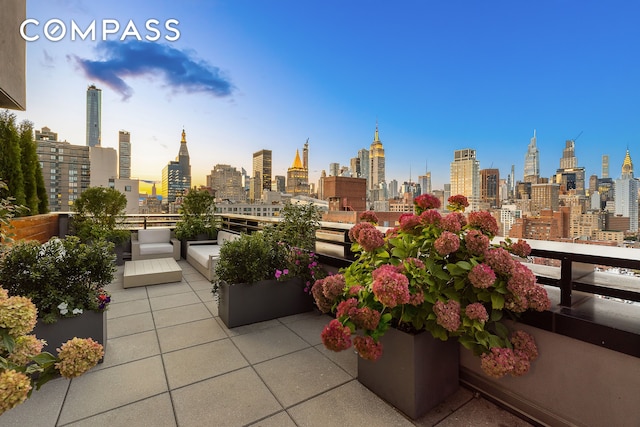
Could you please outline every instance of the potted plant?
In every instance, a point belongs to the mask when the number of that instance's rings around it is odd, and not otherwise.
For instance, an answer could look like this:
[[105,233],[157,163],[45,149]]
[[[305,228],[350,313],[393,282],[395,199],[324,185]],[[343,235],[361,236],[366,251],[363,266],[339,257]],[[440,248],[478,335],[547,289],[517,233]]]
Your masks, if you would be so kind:
[[106,310],[110,302],[110,296],[103,288],[112,281],[115,270],[113,248],[113,244],[104,240],[99,240],[91,245],[84,244],[75,236],[69,236],[65,239],[54,237],[44,244],[34,241],[20,241],[10,246],[3,247],[0,256],[0,282],[11,296],[21,295],[30,298],[37,307],[39,317],[35,332],[48,342],[45,351],[53,351],[66,340],[75,337],[91,337],[106,346]]
[[261,232],[242,235],[239,239],[225,243],[220,250],[220,258],[216,266],[216,279],[213,292],[218,294],[219,315],[229,328],[313,310],[313,299],[308,295],[312,284],[322,273],[315,254],[309,248],[315,244],[315,227],[318,226],[314,207],[288,205],[284,210],[283,219],[275,226],[267,227]]
[[74,203],[73,207],[75,211],[72,222],[73,234],[79,237],[83,243],[92,243],[101,240],[106,240],[113,243],[116,254],[116,263],[120,265],[124,264],[124,253],[130,243],[130,231],[124,228],[125,211],[127,203],[126,196],[115,188],[91,187],[82,193]]
[[[446,215],[439,214],[440,201],[433,196],[426,194],[415,198],[416,214],[401,215],[399,228],[389,230],[385,236],[374,225],[377,221],[373,212],[366,213],[365,220],[349,230],[353,251],[359,254],[355,261],[340,273],[316,282],[312,290],[318,306],[324,312],[334,311],[336,316],[322,332],[322,341],[328,349],[339,351],[354,346],[360,357],[358,363],[358,377],[361,382],[413,418],[421,416],[455,390],[458,382],[457,341],[480,358],[481,367],[488,376],[500,377],[509,374],[516,376],[525,374],[538,354],[533,337],[520,330],[512,334],[501,321],[530,309],[539,311],[548,310],[550,303],[545,288],[536,284],[533,273],[510,255],[528,256],[530,249],[524,240],[514,243],[508,240],[499,246],[491,245],[490,241],[498,232],[497,221],[487,212],[471,212],[466,218],[463,212],[468,203],[465,197],[458,195],[450,198],[448,208],[451,212]],[[398,350],[397,346],[408,341],[413,348]],[[410,338],[400,337],[401,331],[410,332]],[[412,361],[399,361],[400,356],[408,356]],[[421,362],[414,368],[404,368],[414,362]],[[403,377],[407,371],[418,378]]]
[[186,242],[190,240],[208,240],[216,238],[218,226],[215,214],[215,205],[214,198],[206,189],[198,190],[194,188],[186,194],[180,207],[181,218],[176,222],[175,234],[176,238],[181,240],[181,257],[187,259],[187,246]]
[[59,346],[57,356],[42,351],[45,342],[32,333],[37,317],[37,309],[30,299],[22,296],[11,296],[0,286],[0,415],[23,402],[31,395],[34,386],[38,389],[49,380],[59,375],[68,378],[75,378],[95,366],[104,354],[103,346],[90,338],[74,338]]

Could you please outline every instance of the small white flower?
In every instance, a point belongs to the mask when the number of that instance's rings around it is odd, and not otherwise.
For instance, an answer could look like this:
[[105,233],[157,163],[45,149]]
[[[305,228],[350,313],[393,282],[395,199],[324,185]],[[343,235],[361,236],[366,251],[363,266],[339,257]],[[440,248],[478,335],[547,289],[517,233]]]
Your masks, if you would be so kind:
[[74,308],[76,309],[73,309],[72,314],[76,315],[78,314],[82,314],[83,312],[83,310],[78,308]]
[[65,302],[60,303],[57,307],[60,311],[61,314],[64,315],[68,313],[68,304]]

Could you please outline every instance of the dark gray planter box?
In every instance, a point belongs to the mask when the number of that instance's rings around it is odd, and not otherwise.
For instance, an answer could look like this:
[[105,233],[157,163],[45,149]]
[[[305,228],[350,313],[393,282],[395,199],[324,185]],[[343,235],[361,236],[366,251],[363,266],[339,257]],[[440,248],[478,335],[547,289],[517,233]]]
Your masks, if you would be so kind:
[[375,363],[358,357],[358,381],[380,397],[413,419],[420,418],[456,391],[459,385],[459,344],[457,340],[442,341],[434,338],[428,331],[417,334],[411,334],[390,328],[381,339],[383,346],[383,354]]
[[33,332],[38,339],[44,339],[47,343],[43,350],[57,356],[57,348],[60,348],[63,343],[75,337],[82,338],[91,338],[98,343],[102,344],[106,354],[107,334],[107,328],[106,311],[102,312],[87,311],[80,315],[68,318],[62,318],[52,324],[44,324],[39,319]]
[[313,310],[314,306],[313,297],[304,292],[304,283],[299,278],[286,281],[268,280],[247,284],[233,284],[221,283],[218,292],[218,314],[228,328],[240,326],[305,312]]

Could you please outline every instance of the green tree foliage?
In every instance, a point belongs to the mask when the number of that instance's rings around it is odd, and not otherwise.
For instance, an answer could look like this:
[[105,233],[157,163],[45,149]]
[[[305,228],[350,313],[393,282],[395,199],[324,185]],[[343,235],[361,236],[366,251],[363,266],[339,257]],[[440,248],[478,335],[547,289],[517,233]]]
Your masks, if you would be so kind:
[[20,140],[18,130],[16,124],[16,116],[7,110],[0,112],[0,178],[6,182],[8,189],[8,194],[2,194],[5,196],[10,196],[14,198],[17,205],[25,205],[24,183],[21,165]]
[[210,238],[214,238],[217,233],[217,225],[215,215],[215,207],[214,198],[206,189],[198,190],[194,188],[187,193],[180,208],[181,217],[176,225],[175,234],[178,239],[191,239],[200,234],[205,234]]
[[41,173],[36,166],[39,165],[37,154],[36,144],[33,140],[33,123],[26,120],[20,123],[19,130],[19,138],[21,154],[21,167],[23,176],[25,200],[25,205],[29,210],[31,214],[35,214],[39,213],[39,203],[37,189],[37,173]]
[[48,194],[45,186],[44,179],[41,166],[39,161],[36,161],[36,171],[35,175],[36,179],[36,188],[38,200],[38,214],[44,214],[49,212],[48,201]]
[[84,242],[93,241],[104,239],[117,243],[124,241],[129,235],[128,231],[119,227],[124,216],[127,202],[125,195],[119,191],[113,188],[95,187],[89,187],[73,204],[76,213],[73,218],[73,225],[75,230],[75,234]]

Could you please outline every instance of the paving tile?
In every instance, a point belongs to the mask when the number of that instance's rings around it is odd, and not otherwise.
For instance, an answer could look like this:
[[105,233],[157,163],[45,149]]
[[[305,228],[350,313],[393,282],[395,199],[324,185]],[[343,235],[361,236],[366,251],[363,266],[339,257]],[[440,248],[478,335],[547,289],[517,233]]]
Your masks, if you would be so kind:
[[188,292],[182,293],[177,294],[165,295],[158,297],[152,297],[149,299],[152,310],[154,311],[187,305],[193,304],[201,302],[197,295],[189,289]]
[[206,319],[158,329],[157,333],[161,348],[163,353],[172,351],[225,338],[227,338],[227,335],[213,318]]
[[290,323],[286,323],[286,326],[292,330],[310,344],[315,345],[322,343],[321,336],[322,329],[330,322],[331,317],[314,313],[312,316],[306,316]]
[[160,354],[157,335],[155,331],[150,331],[134,334],[116,338],[108,339],[107,346],[103,363],[96,366],[95,370],[103,369],[117,365],[141,359]]
[[141,332],[153,330],[154,328],[154,321],[151,312],[144,313],[128,316],[110,319],[108,319],[107,328],[107,334],[109,339]]
[[112,291],[110,291],[112,304],[125,302],[143,299],[147,299],[147,292],[145,287],[134,287],[136,288],[123,289]]
[[177,294],[185,292],[190,292],[191,289],[186,282],[182,281],[180,282],[176,282],[164,284],[152,285],[146,287],[148,294],[150,298],[162,296],[167,295]]
[[190,287],[194,290],[207,290],[211,293],[212,289],[212,285],[213,286],[211,282],[203,279],[203,276],[200,276],[200,278],[196,280],[189,280],[188,282]]
[[413,425],[410,421],[356,381],[355,379],[348,383],[286,410],[297,425],[308,427],[386,427],[390,426],[399,427],[409,427]]
[[211,302],[216,301],[214,296],[210,290],[208,289],[204,289],[202,290],[198,290],[194,292],[198,295],[198,296],[202,302]]
[[322,343],[313,347],[323,354],[329,359],[333,362],[338,365],[350,375],[354,378],[358,377],[357,376],[357,360],[358,356],[354,349],[352,348],[343,351],[337,352],[327,349]]
[[187,272],[183,271],[183,279],[189,282],[193,281],[200,280],[204,277],[198,271],[194,270],[191,272]]
[[200,345],[164,354],[163,356],[166,373],[170,389],[174,389],[206,379],[233,371],[248,365],[247,361],[240,353],[230,340],[226,339]]
[[307,349],[276,358],[253,366],[255,370],[279,401],[286,408],[352,380],[352,377],[313,348]]
[[107,312],[107,319],[112,319],[125,316],[129,316],[134,314],[138,314],[150,311],[150,307],[148,299],[140,299],[142,300],[137,300],[119,303],[113,303],[109,305]]
[[[213,316],[217,317],[218,315],[218,303],[215,299],[211,301],[204,301],[204,303],[207,308],[211,314]],[[228,330],[222,321],[218,318],[216,320],[220,326],[228,331]]]
[[239,370],[172,391],[173,400],[178,424],[182,427],[213,425],[220,427],[245,425],[270,416],[283,409],[254,371],[250,368],[244,368]]
[[157,328],[161,328],[213,317],[212,316],[203,303],[190,305],[156,311],[153,312],[154,321]]
[[59,414],[61,410],[70,381],[63,378],[58,378],[47,383],[39,390],[34,390],[31,397],[26,401],[18,406],[2,414],[0,420],[0,424],[4,427],[24,427],[28,426],[41,427],[54,427]]
[[62,410],[59,423],[64,424],[79,420],[91,416],[140,400],[168,391],[162,363],[160,356],[155,356],[149,358],[105,369],[89,372],[80,377],[73,379],[69,388]]
[[221,319],[217,318],[221,326],[229,336],[237,336],[261,331],[267,329],[275,327],[282,326],[282,323],[275,319],[267,321],[250,324],[229,329],[224,323]]
[[283,411],[277,414],[249,425],[252,427],[296,427],[296,425],[291,418],[287,413]]
[[422,427],[430,427],[437,424],[452,414],[457,410],[474,398],[473,394],[470,390],[463,387],[460,387],[457,392],[435,407],[424,416],[414,421],[414,425]]
[[307,343],[283,325],[281,325],[256,332],[232,337],[233,342],[236,344],[244,356],[253,364],[270,359],[308,347]]
[[177,426],[169,393],[168,392],[124,406],[64,426],[81,427],[121,427],[142,426],[165,427],[173,427]]
[[478,426],[494,426],[499,427],[503,426],[518,427],[530,427],[531,424],[502,409],[483,399],[474,398],[443,420],[442,422],[438,423],[438,427]]

